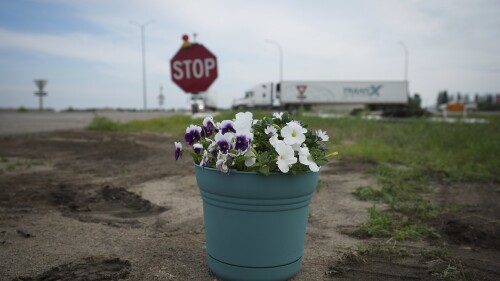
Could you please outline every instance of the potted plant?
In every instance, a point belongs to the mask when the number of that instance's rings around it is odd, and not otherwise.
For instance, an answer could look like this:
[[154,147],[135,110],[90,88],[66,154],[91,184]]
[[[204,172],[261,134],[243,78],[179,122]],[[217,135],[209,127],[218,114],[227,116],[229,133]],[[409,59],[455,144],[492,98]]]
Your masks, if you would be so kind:
[[[329,139],[325,132],[308,130],[306,125],[294,120],[286,113],[274,113],[272,117],[255,120],[250,112],[236,114],[235,119],[216,123],[212,117],[206,117],[200,125],[189,125],[183,140],[192,148],[191,155],[193,157],[197,182],[203,201],[203,206],[208,266],[216,275],[224,280],[286,280],[300,271],[310,202],[318,181],[320,167],[327,163],[328,157],[337,153],[328,154],[326,143]],[[182,157],[183,147],[180,142],[175,142],[175,159]]]

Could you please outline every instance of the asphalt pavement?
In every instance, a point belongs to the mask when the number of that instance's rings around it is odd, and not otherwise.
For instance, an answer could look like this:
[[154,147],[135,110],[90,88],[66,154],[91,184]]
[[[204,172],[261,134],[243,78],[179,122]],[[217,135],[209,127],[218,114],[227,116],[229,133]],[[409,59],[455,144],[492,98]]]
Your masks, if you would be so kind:
[[[0,112],[0,135],[12,135],[47,132],[61,130],[80,129],[85,128],[92,120],[95,114],[91,112],[8,112]],[[110,118],[115,121],[124,122],[135,119],[149,119],[157,117],[163,117],[172,115],[172,112],[111,112],[102,112],[96,113],[100,116],[105,116]]]

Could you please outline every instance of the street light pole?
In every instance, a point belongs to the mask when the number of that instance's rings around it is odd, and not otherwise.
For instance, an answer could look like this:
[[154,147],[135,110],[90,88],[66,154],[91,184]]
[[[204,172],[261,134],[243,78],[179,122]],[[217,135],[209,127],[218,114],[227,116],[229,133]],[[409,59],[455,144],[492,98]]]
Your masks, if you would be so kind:
[[265,42],[272,44],[278,47],[280,56],[279,68],[280,82],[283,80],[283,50],[281,46],[278,42],[271,40],[266,39]]
[[145,48],[145,27],[150,24],[156,22],[153,20],[151,20],[146,23],[142,24],[140,24],[134,21],[130,21],[130,23],[138,26],[141,30],[141,34],[142,52],[142,56],[143,76],[143,99],[144,109],[146,112],[147,108],[147,101],[146,72]]
[[405,55],[405,67],[404,71],[405,75],[405,80],[407,84],[407,95],[410,96],[409,86],[408,75],[408,50],[406,46],[403,42],[400,41],[399,43],[402,47],[404,51]]
[[[278,48],[280,57],[279,58],[279,74],[280,92],[281,90],[283,78],[283,50],[281,46],[278,42],[272,40],[266,39],[265,42],[268,43],[275,45]],[[271,106],[273,106],[273,100],[271,100]]]

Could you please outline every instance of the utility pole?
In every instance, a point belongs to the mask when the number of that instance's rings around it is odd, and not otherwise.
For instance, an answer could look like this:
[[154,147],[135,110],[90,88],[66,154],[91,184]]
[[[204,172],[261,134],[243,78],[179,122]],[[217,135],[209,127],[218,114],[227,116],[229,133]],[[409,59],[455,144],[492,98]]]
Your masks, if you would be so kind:
[[[283,50],[281,46],[278,42],[272,40],[266,39],[265,42],[275,45],[278,48],[279,52],[279,74],[280,92],[281,90],[283,78]],[[273,106],[273,100],[271,100],[271,106]]]
[[408,60],[409,62],[408,54],[408,50],[406,46],[403,42],[400,41],[399,43],[402,47],[404,51],[405,57],[405,63],[404,74],[405,80],[407,84],[407,94],[409,98],[410,96],[409,86],[408,75]]
[[141,30],[142,53],[143,83],[143,103],[144,109],[146,112],[147,108],[147,100],[146,73],[146,69],[145,48],[145,27],[149,25],[150,24],[156,22],[153,20],[151,20],[146,23],[142,24],[140,24],[134,21],[130,21],[130,23],[138,26]]
[[158,101],[160,106],[160,109],[163,110],[163,106],[165,97],[163,94],[163,86],[160,86],[160,93],[158,97]]

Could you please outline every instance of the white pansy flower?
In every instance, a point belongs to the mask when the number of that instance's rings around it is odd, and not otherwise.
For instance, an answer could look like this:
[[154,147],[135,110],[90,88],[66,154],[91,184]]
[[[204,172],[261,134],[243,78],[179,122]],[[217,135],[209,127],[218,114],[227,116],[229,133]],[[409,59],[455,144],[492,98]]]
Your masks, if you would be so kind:
[[272,136],[277,134],[277,129],[273,126],[267,126],[265,130],[264,129],[265,134],[270,135]]
[[278,158],[276,163],[281,172],[286,173],[289,171],[289,165],[291,165],[297,162],[297,158],[294,155],[294,151],[291,146],[287,145],[282,141],[278,141],[276,144],[275,149],[278,154]]
[[277,142],[281,140],[278,139],[278,135],[276,134],[272,136],[269,140],[269,141],[273,147],[275,147]]
[[283,112],[277,113],[276,111],[274,114],[273,112],[273,116],[276,120],[277,119],[281,120],[283,115]]
[[313,158],[309,151],[308,147],[301,147],[299,151],[299,162],[309,167],[311,171],[315,172],[319,171],[319,168],[317,164],[315,163]]
[[318,130],[315,132],[317,137],[321,139],[321,140],[325,142],[329,141],[329,137],[326,133],[326,131],[323,132],[322,130]]
[[234,127],[236,131],[236,132],[245,131],[251,132],[252,124],[253,116],[251,112],[247,112],[243,113],[241,112],[236,114],[234,123]]
[[306,139],[305,134],[307,131],[307,129],[303,128],[299,123],[295,121],[291,121],[286,124],[288,125],[281,129],[281,136],[284,138],[284,142],[288,145],[299,144],[299,145],[303,143]]
[[248,157],[245,161],[245,165],[246,167],[250,167],[254,165],[256,162],[256,157],[254,153],[253,153],[251,149],[248,149],[245,154],[246,157]]

